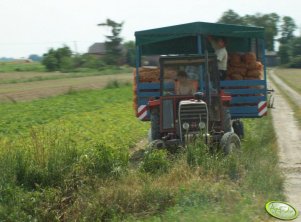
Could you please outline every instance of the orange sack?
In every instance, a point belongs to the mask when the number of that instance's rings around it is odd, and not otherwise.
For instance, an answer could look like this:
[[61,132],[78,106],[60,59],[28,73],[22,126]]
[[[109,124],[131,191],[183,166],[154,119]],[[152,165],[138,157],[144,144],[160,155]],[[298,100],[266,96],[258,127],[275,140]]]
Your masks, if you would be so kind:
[[240,75],[244,76],[246,75],[247,69],[244,67],[229,67],[227,71],[227,74],[231,76],[232,75]]
[[259,70],[249,70],[247,73],[247,77],[259,78],[262,74],[263,73]]
[[241,64],[242,63],[241,56],[241,55],[237,53],[233,53],[229,55],[229,62],[231,66],[237,66]]
[[230,76],[231,80],[242,80],[245,78],[241,75],[233,74],[235,75],[232,75]]
[[252,52],[249,52],[245,54],[244,57],[244,62],[247,64],[251,63],[255,63],[257,59],[256,56],[256,54]]
[[247,69],[250,70],[262,70],[263,66],[261,62],[255,61],[257,62],[254,62],[246,64]]

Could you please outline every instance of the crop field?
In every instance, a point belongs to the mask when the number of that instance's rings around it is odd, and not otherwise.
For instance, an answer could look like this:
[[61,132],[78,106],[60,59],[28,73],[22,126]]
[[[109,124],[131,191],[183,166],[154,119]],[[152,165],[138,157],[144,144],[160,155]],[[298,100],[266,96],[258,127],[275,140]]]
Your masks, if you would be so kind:
[[134,221],[138,220],[153,221],[193,221],[201,219],[205,221],[269,221],[268,217],[264,210],[265,201],[283,198],[282,187],[283,180],[277,164],[277,151],[274,132],[270,130],[271,121],[270,117],[245,121],[246,133],[241,155],[225,156],[218,153],[214,154],[208,152],[201,142],[191,145],[186,151],[171,155],[166,151],[162,150],[150,152],[140,161],[133,161],[130,157],[139,142],[145,140],[149,124],[138,121],[134,116],[132,105],[132,90],[130,86],[121,86],[114,84],[100,90],[72,91],[64,95],[27,102],[1,102],[0,110],[0,221],[102,221],[106,220],[121,221]]
[[93,70],[89,71],[83,69],[82,71],[76,72],[65,73],[57,72],[45,72],[30,71],[32,72],[27,71],[1,72],[1,64],[0,66],[0,84],[5,84],[24,83],[40,81],[53,80],[61,79],[76,78],[94,76],[99,76],[110,75],[115,74],[130,73],[132,72],[132,68],[125,67],[117,68],[106,68],[108,69],[97,71],[99,70]]
[[33,72],[44,72],[45,70],[44,66],[39,62],[23,62],[13,61],[11,62],[0,62],[0,73],[4,73],[19,72],[24,72],[28,71]]
[[[299,69],[275,69],[274,73],[285,83],[299,94],[301,94],[301,70]],[[280,90],[280,91],[289,103],[293,109],[294,111],[294,116],[298,122],[300,127],[301,125],[301,110],[300,103],[296,102],[296,99],[301,100],[299,96],[292,96],[287,94],[286,90],[282,90],[282,86],[278,86],[278,90]],[[297,98],[292,98],[294,97],[299,97]]]
[[299,69],[283,69],[277,68],[279,69],[275,69],[275,74],[279,77],[287,84],[295,90],[301,94],[301,70]]
[[[106,87],[110,83],[112,84],[117,81],[121,84],[126,84],[132,81],[132,74],[126,73],[124,74],[113,74],[109,75],[89,76],[70,78],[62,78],[50,80],[37,81],[23,82],[4,84],[0,84],[0,101],[25,101],[63,94],[71,91],[87,89],[97,89]],[[60,76],[63,74],[59,74]]]

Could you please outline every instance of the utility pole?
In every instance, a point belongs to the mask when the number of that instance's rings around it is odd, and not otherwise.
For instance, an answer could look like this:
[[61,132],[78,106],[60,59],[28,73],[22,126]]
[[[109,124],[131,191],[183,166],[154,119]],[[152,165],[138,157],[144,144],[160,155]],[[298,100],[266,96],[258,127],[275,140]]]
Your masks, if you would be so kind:
[[72,42],[74,43],[74,50],[75,54],[78,54],[77,41]]

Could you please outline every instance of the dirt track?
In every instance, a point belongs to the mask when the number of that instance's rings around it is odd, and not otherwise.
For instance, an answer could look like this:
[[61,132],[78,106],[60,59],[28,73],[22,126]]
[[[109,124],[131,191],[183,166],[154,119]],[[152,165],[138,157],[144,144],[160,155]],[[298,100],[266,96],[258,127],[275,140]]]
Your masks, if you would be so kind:
[[[300,143],[301,135],[301,130],[298,126],[298,124],[294,117],[294,113],[292,109],[289,105],[285,98],[279,91],[279,87],[289,96],[301,107],[301,95],[300,95],[288,86],[280,79],[274,74],[272,69],[269,76],[272,81],[273,79],[271,86],[276,90],[275,95],[275,104],[274,102],[275,109],[272,109],[273,123],[276,132],[279,151],[280,165],[286,177],[285,188],[285,193],[288,201],[297,208],[300,213],[301,209],[301,147]],[[301,222],[301,217],[300,217],[293,221]]]
[[132,82],[132,74],[114,74],[116,75],[93,76],[88,77],[70,78],[53,80],[37,81],[24,83],[4,84],[0,84],[0,101],[6,101],[10,100],[17,101],[23,101],[36,99],[59,95],[67,92],[71,90],[90,89],[104,88],[110,81],[115,80],[119,82]]

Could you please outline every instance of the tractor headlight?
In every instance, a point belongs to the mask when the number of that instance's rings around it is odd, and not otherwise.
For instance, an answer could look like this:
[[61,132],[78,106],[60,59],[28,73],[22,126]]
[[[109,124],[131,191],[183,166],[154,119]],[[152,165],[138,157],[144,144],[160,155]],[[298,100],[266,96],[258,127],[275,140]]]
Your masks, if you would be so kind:
[[200,121],[199,123],[199,127],[201,130],[205,129],[206,125],[204,122]]
[[189,123],[185,122],[183,124],[183,128],[186,130],[190,129],[189,128]]

